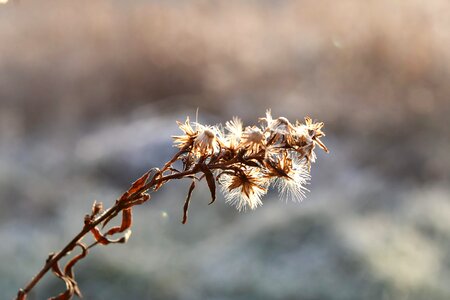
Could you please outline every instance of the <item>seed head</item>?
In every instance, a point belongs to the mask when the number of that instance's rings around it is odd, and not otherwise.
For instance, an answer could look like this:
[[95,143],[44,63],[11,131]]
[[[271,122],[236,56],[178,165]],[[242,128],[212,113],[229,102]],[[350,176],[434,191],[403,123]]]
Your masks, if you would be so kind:
[[193,143],[193,151],[198,157],[211,155],[218,151],[221,142],[217,139],[217,128],[210,126],[206,126],[199,124],[197,124],[198,129],[198,133]]
[[298,161],[294,158],[290,158],[286,156],[280,162],[280,166],[287,175],[288,176],[278,176],[274,181],[280,193],[281,198],[286,200],[291,199],[296,202],[302,201],[305,197],[305,192],[309,190],[305,186],[308,182],[310,178],[308,167],[306,163],[301,161]]
[[[244,127],[241,120],[236,117],[226,123],[224,129],[221,125],[209,126],[194,122],[194,127],[190,125],[188,117],[185,123],[178,123],[183,135],[174,137],[175,145],[181,150],[165,169],[174,172],[172,176],[176,175],[178,171],[170,167],[173,162],[180,159],[183,163],[183,172],[191,171],[190,176],[194,181],[206,178],[214,203],[215,197],[216,181],[221,186],[227,202],[235,206],[239,210],[254,209],[262,204],[261,197],[267,193],[268,188],[271,184],[277,188],[283,198],[301,202],[308,190],[305,186],[310,178],[309,172],[311,165],[316,160],[315,145],[327,152],[329,151],[320,139],[325,135],[322,130],[324,124],[320,122],[315,122],[309,117],[304,118],[304,123],[297,121],[293,124],[285,117],[272,118],[271,110],[267,110],[265,117],[259,119],[262,121],[261,127],[251,126]],[[195,178],[192,174],[200,171],[203,175]]]
[[176,121],[179,127],[184,133],[183,135],[179,136],[171,136],[174,140],[175,146],[181,149],[184,148],[188,148],[193,145],[194,140],[197,136],[197,131],[193,129],[191,125],[190,124],[189,117],[187,117],[185,122],[184,124],[180,122]]
[[239,118],[235,117],[230,121],[227,121],[226,124],[225,128],[227,129],[228,133],[224,138],[224,142],[227,148],[234,150],[237,150],[240,141],[242,136],[243,131],[243,127],[242,122]]
[[253,210],[262,204],[261,198],[267,191],[268,182],[260,171],[255,169],[246,169],[234,175],[224,174],[222,177],[220,182],[225,195],[226,201],[232,205],[236,206],[239,211],[246,210],[247,207]]
[[241,141],[240,146],[246,148],[251,153],[255,154],[259,152],[265,145],[265,138],[263,133],[260,128],[259,128],[255,126],[248,126],[243,133]]

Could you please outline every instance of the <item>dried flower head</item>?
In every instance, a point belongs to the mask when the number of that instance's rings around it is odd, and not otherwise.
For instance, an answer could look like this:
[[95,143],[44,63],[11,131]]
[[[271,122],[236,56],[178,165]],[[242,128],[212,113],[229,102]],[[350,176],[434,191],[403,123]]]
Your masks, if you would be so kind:
[[265,138],[263,133],[261,129],[255,126],[248,126],[243,133],[241,141],[240,146],[246,149],[250,153],[256,154],[257,153],[261,151],[265,145]]
[[320,140],[321,137],[325,136],[324,132],[321,130],[324,125],[324,122],[314,123],[310,117],[305,117],[305,122],[307,129],[308,127],[308,132],[310,136],[316,144],[318,144],[320,148],[321,148],[326,152],[330,152],[327,148]]
[[227,121],[225,127],[228,132],[228,134],[227,135],[223,137],[224,142],[227,148],[234,150],[238,148],[242,136],[243,130],[243,126],[242,122],[239,118],[235,117],[230,121]]
[[198,133],[193,143],[193,148],[192,150],[195,155],[200,157],[205,156],[211,155],[218,151],[219,147],[223,142],[218,138],[218,131],[216,127],[211,126],[207,126],[196,123],[197,131]]
[[309,171],[307,164],[298,160],[294,158],[289,158],[286,154],[280,162],[280,166],[287,176],[280,176],[276,178],[275,183],[280,193],[281,198],[286,200],[290,199],[297,202],[302,201],[305,197],[305,192],[309,190],[305,186],[310,178]]
[[235,174],[225,174],[219,179],[226,198],[226,202],[236,206],[239,211],[246,210],[247,208],[254,209],[261,205],[262,205],[261,197],[267,192],[268,180],[264,178],[262,173],[254,167],[250,169],[245,169]]
[[315,162],[316,156],[313,149],[317,145],[328,153],[328,150],[320,139],[324,134],[322,130],[323,123],[315,123],[307,116],[304,123],[296,121],[294,126],[286,117],[272,118],[271,110],[267,110],[265,117],[260,118],[263,127],[251,126],[243,127],[242,121],[236,117],[225,123],[225,132],[221,126],[208,126],[195,123],[195,131],[189,124],[188,119],[185,124],[178,124],[185,135],[175,137],[176,146],[181,149],[178,158],[186,162],[184,170],[199,168],[207,179],[212,195],[215,200],[215,180],[221,185],[227,202],[236,206],[238,210],[254,209],[262,204],[261,197],[266,193],[270,182],[277,187],[282,197],[300,201],[304,198],[307,190],[305,186],[308,182],[311,163]]
[[171,136],[174,140],[175,146],[181,149],[185,149],[191,147],[198,133],[197,131],[193,129],[190,123],[189,117],[187,117],[185,123],[182,123],[177,121],[177,123],[179,127],[184,133],[183,135],[179,136]]

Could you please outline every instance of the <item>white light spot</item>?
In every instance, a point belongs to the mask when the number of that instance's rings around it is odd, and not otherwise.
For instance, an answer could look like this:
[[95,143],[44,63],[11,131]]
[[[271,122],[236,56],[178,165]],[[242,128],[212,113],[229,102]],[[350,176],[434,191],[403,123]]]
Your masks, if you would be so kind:
[[334,46],[335,47],[339,49],[343,48],[343,44],[342,41],[337,38],[333,38],[332,41],[332,42]]

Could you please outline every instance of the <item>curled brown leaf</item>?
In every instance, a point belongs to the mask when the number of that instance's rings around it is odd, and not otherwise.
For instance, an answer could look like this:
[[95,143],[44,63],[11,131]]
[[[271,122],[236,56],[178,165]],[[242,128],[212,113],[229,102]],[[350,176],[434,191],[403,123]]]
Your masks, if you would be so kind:
[[186,224],[187,223],[188,215],[188,210],[191,197],[193,191],[195,187],[195,180],[193,180],[190,186],[187,197],[185,201],[185,203],[183,209],[183,215],[182,224]]

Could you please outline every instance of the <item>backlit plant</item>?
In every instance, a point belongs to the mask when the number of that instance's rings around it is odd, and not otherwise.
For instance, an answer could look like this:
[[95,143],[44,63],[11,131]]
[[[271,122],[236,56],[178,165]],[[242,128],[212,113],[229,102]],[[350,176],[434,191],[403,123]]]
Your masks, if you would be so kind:
[[[82,297],[75,278],[73,269],[76,263],[87,256],[91,247],[116,243],[125,243],[131,234],[132,218],[132,208],[150,200],[150,193],[155,192],[170,180],[186,178],[192,181],[183,207],[182,220],[183,225],[187,222],[189,205],[192,193],[199,181],[205,180],[211,193],[211,205],[216,199],[216,187],[220,186],[227,202],[233,205],[240,211],[254,209],[263,204],[262,198],[271,186],[276,187],[283,198],[299,201],[303,199],[307,190],[305,186],[309,179],[311,163],[315,162],[316,156],[314,152],[316,145],[328,153],[327,149],[320,139],[324,134],[322,128],[324,124],[320,122],[314,122],[307,116],[303,123],[298,121],[292,123],[284,117],[274,118],[268,110],[265,117],[260,119],[260,126],[244,126],[238,118],[234,118],[223,126],[209,126],[195,122],[191,123],[188,117],[184,123],[177,122],[183,134],[173,137],[177,152],[161,169],[153,168],[140,177],[109,209],[104,210],[102,203],[94,202],[91,212],[85,216],[83,229],[59,252],[50,254],[43,268],[28,284],[25,288],[19,290],[17,299],[21,300],[26,299],[27,295],[49,270],[66,283],[66,291],[52,298],[60,300],[70,299],[75,295]],[[78,246],[82,252],[68,261],[62,269],[58,262]],[[106,229],[109,222],[120,214],[122,224]],[[83,243],[83,238],[90,232],[96,241],[90,245]],[[116,239],[112,236],[121,234]]]

